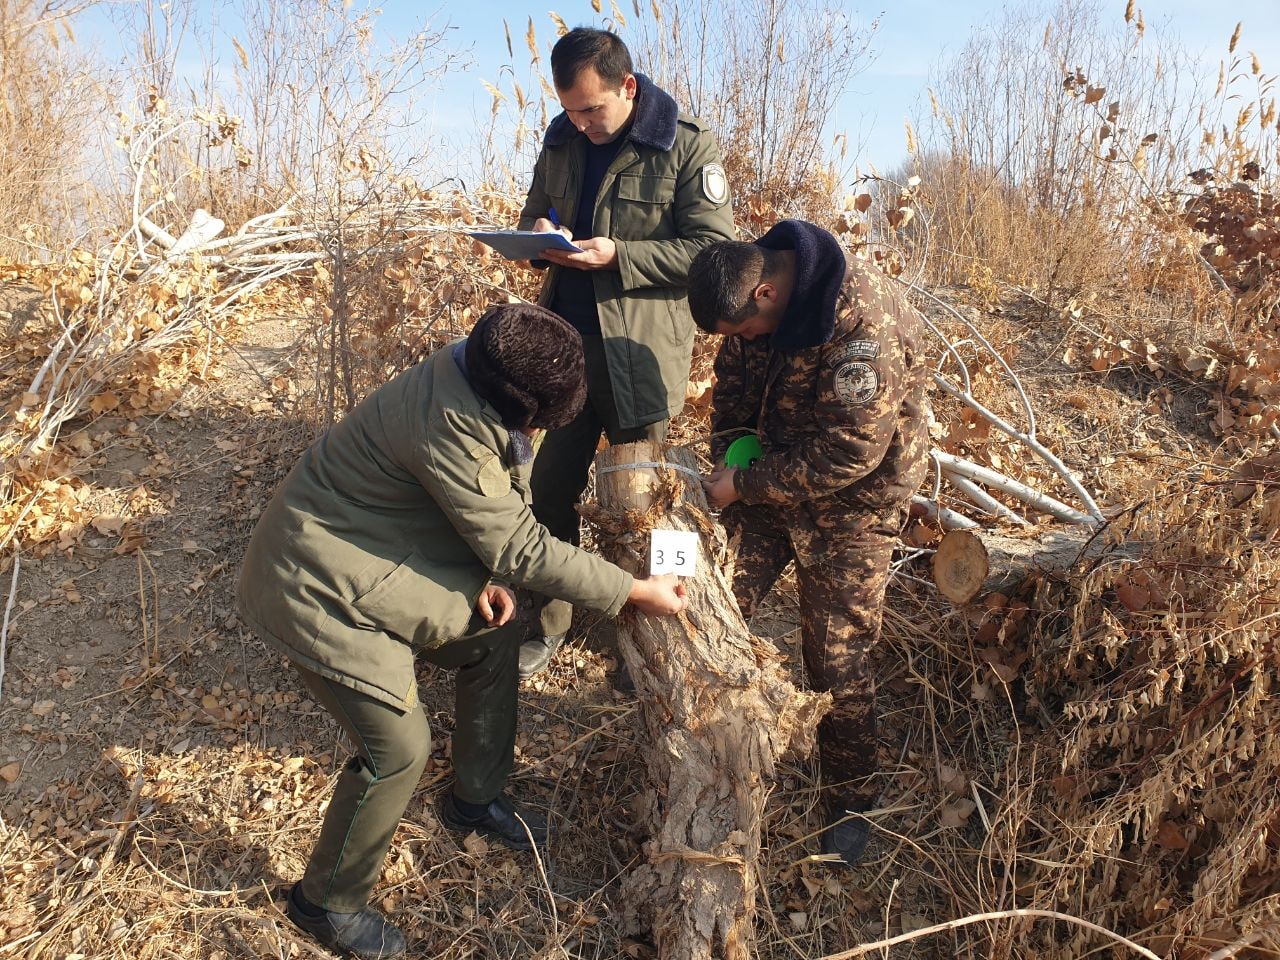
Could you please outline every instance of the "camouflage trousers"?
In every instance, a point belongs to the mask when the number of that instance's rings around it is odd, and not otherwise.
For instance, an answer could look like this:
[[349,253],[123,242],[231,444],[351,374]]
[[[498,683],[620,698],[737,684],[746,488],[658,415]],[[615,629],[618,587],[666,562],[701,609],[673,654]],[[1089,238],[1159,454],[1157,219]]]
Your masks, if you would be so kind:
[[726,508],[721,517],[731,538],[739,537],[733,587],[741,612],[748,622],[791,562],[796,564],[804,663],[811,688],[833,694],[833,709],[820,723],[818,738],[824,795],[834,807],[869,809],[881,790],[876,781],[878,743],[872,651],[878,642],[888,567],[904,515],[897,509],[880,516],[850,516],[846,529],[825,532],[822,550],[814,551],[794,535],[784,512],[775,507],[738,504]]

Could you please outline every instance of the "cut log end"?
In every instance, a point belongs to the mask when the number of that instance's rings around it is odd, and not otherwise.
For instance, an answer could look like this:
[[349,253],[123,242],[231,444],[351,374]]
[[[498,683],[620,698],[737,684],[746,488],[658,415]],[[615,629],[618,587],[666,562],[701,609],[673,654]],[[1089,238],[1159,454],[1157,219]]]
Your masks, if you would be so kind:
[[954,603],[963,604],[971,600],[981,591],[990,570],[988,552],[979,536],[969,530],[954,530],[944,536],[933,557],[933,572],[935,584],[941,593]]

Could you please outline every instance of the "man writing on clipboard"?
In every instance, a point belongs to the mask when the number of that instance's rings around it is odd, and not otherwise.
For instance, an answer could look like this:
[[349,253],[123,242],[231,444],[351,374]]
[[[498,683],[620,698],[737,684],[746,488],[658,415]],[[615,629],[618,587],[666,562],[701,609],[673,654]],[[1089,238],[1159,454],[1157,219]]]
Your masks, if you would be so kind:
[[[583,410],[569,425],[547,432],[534,464],[531,481],[534,515],[556,537],[577,545],[580,521],[576,510],[602,431],[612,444],[665,439],[668,421],[683,406],[695,329],[686,302],[688,268],[695,254],[714,241],[735,239],[728,185],[714,138],[699,120],[681,113],[673,98],[634,69],[628,49],[610,32],[580,27],[561,37],[551,52],[552,77],[564,112],[549,124],[519,223],[520,230],[561,231],[582,251],[545,250],[542,265],[550,265],[538,302],[566,319],[582,334],[589,394]],[[562,601],[548,601],[541,611],[537,630],[520,647],[520,674],[527,678],[544,668],[570,628],[573,607]]]

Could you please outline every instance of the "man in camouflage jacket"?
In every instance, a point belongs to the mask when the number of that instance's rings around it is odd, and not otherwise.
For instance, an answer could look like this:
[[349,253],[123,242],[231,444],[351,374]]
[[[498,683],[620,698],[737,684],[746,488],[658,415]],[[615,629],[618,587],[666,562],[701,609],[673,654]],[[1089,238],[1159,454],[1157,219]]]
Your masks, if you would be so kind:
[[756,243],[716,243],[700,253],[690,269],[690,307],[701,329],[726,336],[716,360],[712,412],[712,455],[718,464],[736,437],[756,433],[764,454],[747,468],[723,467],[703,480],[712,505],[724,508],[723,522],[740,539],[733,586],[743,615],[749,619],[789,563],[796,562],[805,664],[813,688],[833,693],[833,709],[819,728],[819,747],[829,818],[822,849],[852,864],[860,857],[870,832],[865,818],[854,815],[871,809],[878,794],[873,675],[869,655],[878,638],[889,563],[912,496],[925,475],[927,454],[926,370],[920,316],[879,271],[847,259],[833,235],[801,220],[781,221]]

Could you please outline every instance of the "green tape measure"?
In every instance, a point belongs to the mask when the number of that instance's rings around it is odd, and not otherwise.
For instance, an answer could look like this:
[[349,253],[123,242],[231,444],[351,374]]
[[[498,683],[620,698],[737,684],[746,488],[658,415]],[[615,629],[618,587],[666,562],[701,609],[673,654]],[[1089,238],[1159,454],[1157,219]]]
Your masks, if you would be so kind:
[[763,456],[763,449],[756,435],[746,435],[734,441],[725,452],[725,465],[745,469]]

